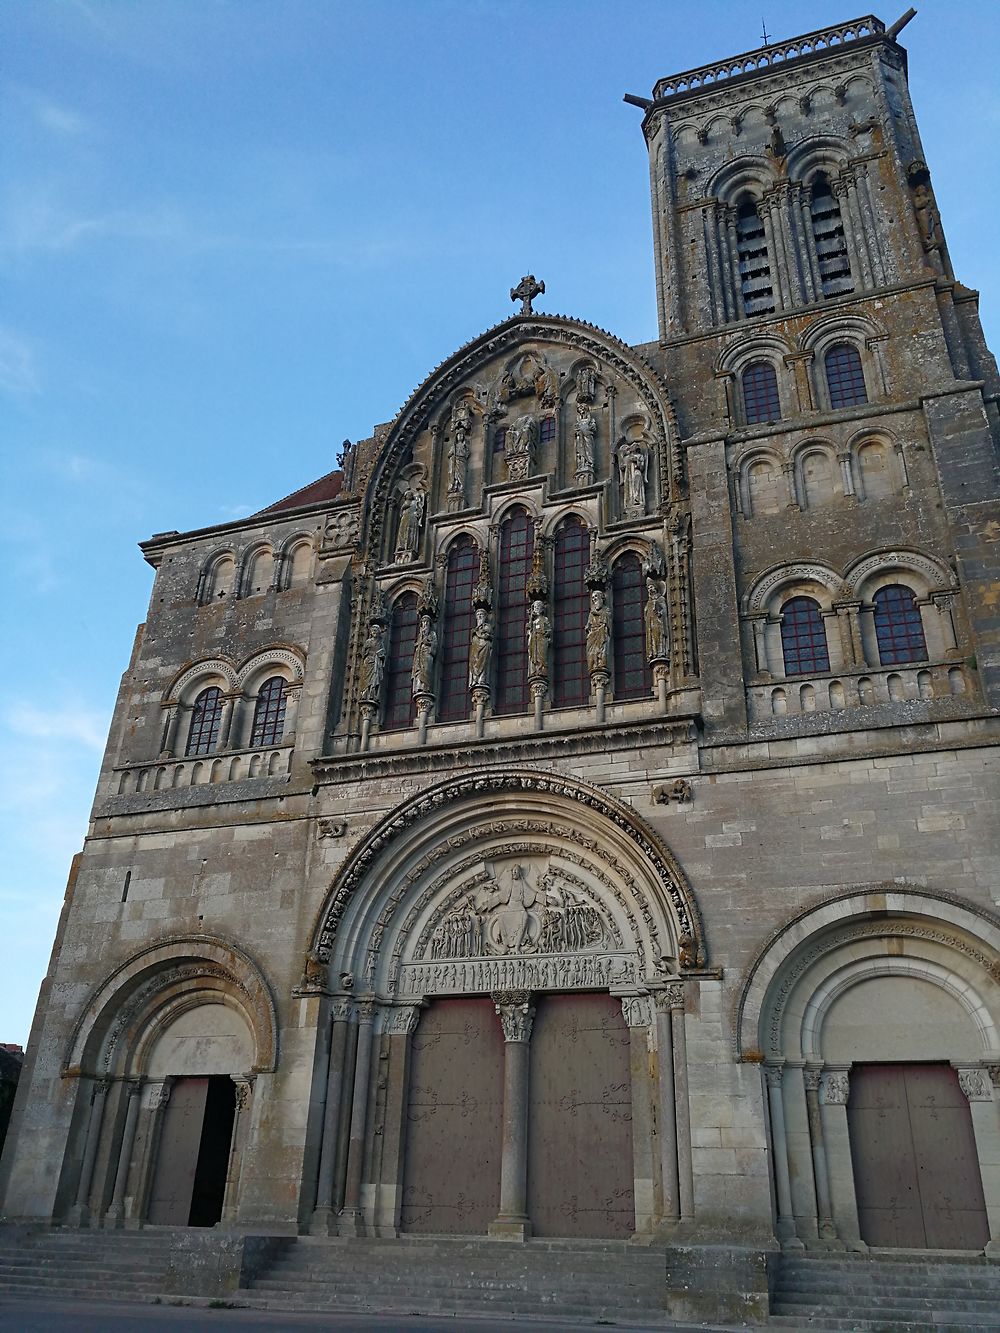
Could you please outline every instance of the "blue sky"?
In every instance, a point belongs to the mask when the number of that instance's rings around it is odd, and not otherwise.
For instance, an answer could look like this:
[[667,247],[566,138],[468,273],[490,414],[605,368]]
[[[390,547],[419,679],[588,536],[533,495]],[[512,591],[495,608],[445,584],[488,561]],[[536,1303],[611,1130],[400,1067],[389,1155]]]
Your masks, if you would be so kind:
[[[0,695],[0,916],[5,946],[0,995],[0,1041],[24,1041],[49,953],[70,859],[82,842],[111,709],[152,579],[134,544],[158,529],[201,527],[252,512],[332,468],[341,440],[369,435],[454,348],[511,312],[507,289],[530,270],[548,285],[540,308],[585,318],[634,343],[656,337],[646,158],[636,109],[621,104],[624,91],[647,95],[657,77],[757,46],[761,5],[640,0],[327,0],[7,0],[0,13],[4,58],[0,102],[0,534],[7,609]],[[1000,24],[997,0],[929,0],[905,32],[913,96],[957,273],[982,291],[988,337],[1000,344],[1000,272],[994,204],[1000,101],[994,76]],[[855,16],[851,6],[767,0],[767,30],[778,39]]]

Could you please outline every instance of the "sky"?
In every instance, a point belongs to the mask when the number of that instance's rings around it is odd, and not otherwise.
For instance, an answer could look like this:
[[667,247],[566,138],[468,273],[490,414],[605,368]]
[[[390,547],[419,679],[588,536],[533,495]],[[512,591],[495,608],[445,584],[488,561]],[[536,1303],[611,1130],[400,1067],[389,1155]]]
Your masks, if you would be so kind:
[[[0,690],[0,912],[0,1041],[24,1043],[48,959],[71,857],[82,845],[114,699],[153,580],[135,544],[158,530],[196,528],[245,516],[332,469],[342,440],[362,438],[391,417],[428,373],[462,344],[512,312],[507,290],[530,271],[547,283],[538,309],[586,319],[633,343],[656,338],[647,162],[638,109],[621,104],[625,91],[648,96],[656,78],[759,46],[762,17],[775,41],[856,16],[844,3],[641,0],[66,0],[5,0],[0,7],[0,561],[5,587]],[[1000,266],[995,206],[1000,104],[994,69],[1000,31],[998,0],[927,0],[905,32],[911,88],[956,273],[981,292],[987,337],[1000,346]],[[908,6],[895,0],[887,24]]]

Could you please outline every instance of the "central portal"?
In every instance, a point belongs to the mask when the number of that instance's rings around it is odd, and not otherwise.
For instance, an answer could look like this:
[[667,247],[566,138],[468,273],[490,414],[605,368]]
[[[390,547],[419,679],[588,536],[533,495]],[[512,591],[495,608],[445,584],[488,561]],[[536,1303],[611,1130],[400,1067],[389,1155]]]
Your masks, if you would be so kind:
[[[527,1153],[527,1202],[532,1234],[549,1237],[628,1237],[635,1229],[630,1040],[619,1000],[605,993],[535,995],[529,1050]],[[503,1132],[505,1041],[492,998],[457,998],[432,1001],[424,1012],[412,1039],[412,1059],[406,1122],[404,1177],[400,1225],[404,1232],[430,1234],[485,1234],[499,1212]]]

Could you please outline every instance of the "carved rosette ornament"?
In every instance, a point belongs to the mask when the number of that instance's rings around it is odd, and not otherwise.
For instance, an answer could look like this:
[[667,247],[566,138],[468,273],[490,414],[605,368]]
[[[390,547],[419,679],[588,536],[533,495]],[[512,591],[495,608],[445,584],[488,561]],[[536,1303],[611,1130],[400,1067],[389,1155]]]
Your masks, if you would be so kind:
[[841,1105],[846,1107],[850,1090],[849,1075],[847,1071],[827,1071],[823,1076],[822,1082],[823,1100],[828,1105]]
[[531,993],[527,991],[515,990],[513,991],[497,991],[490,993],[495,1005],[496,1012],[500,1018],[505,1042],[529,1042],[535,1010],[531,1003]]

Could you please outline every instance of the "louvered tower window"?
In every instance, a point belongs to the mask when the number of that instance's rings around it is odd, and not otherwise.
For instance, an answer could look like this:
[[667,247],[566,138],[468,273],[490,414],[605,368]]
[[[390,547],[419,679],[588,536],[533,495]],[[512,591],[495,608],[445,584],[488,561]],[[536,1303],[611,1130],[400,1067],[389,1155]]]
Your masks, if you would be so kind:
[[586,704],[591,693],[586,653],[586,624],[589,612],[589,601],[584,575],[589,557],[589,539],[585,526],[577,518],[570,518],[560,525],[555,538],[555,585],[553,639],[553,703],[556,708]]
[[759,217],[754,199],[747,197],[738,206],[736,225],[737,247],[744,313],[749,317],[757,315],[773,313],[775,309],[770,263],[763,220]]
[[468,683],[470,639],[474,617],[472,598],[479,567],[479,551],[474,541],[469,536],[461,536],[449,547],[443,612],[442,661],[438,717],[445,722],[466,718],[469,714],[470,696]]
[[829,297],[852,292],[854,287],[840,206],[832,190],[829,178],[820,172],[812,182],[811,216],[814,240],[818,261],[823,297]]

